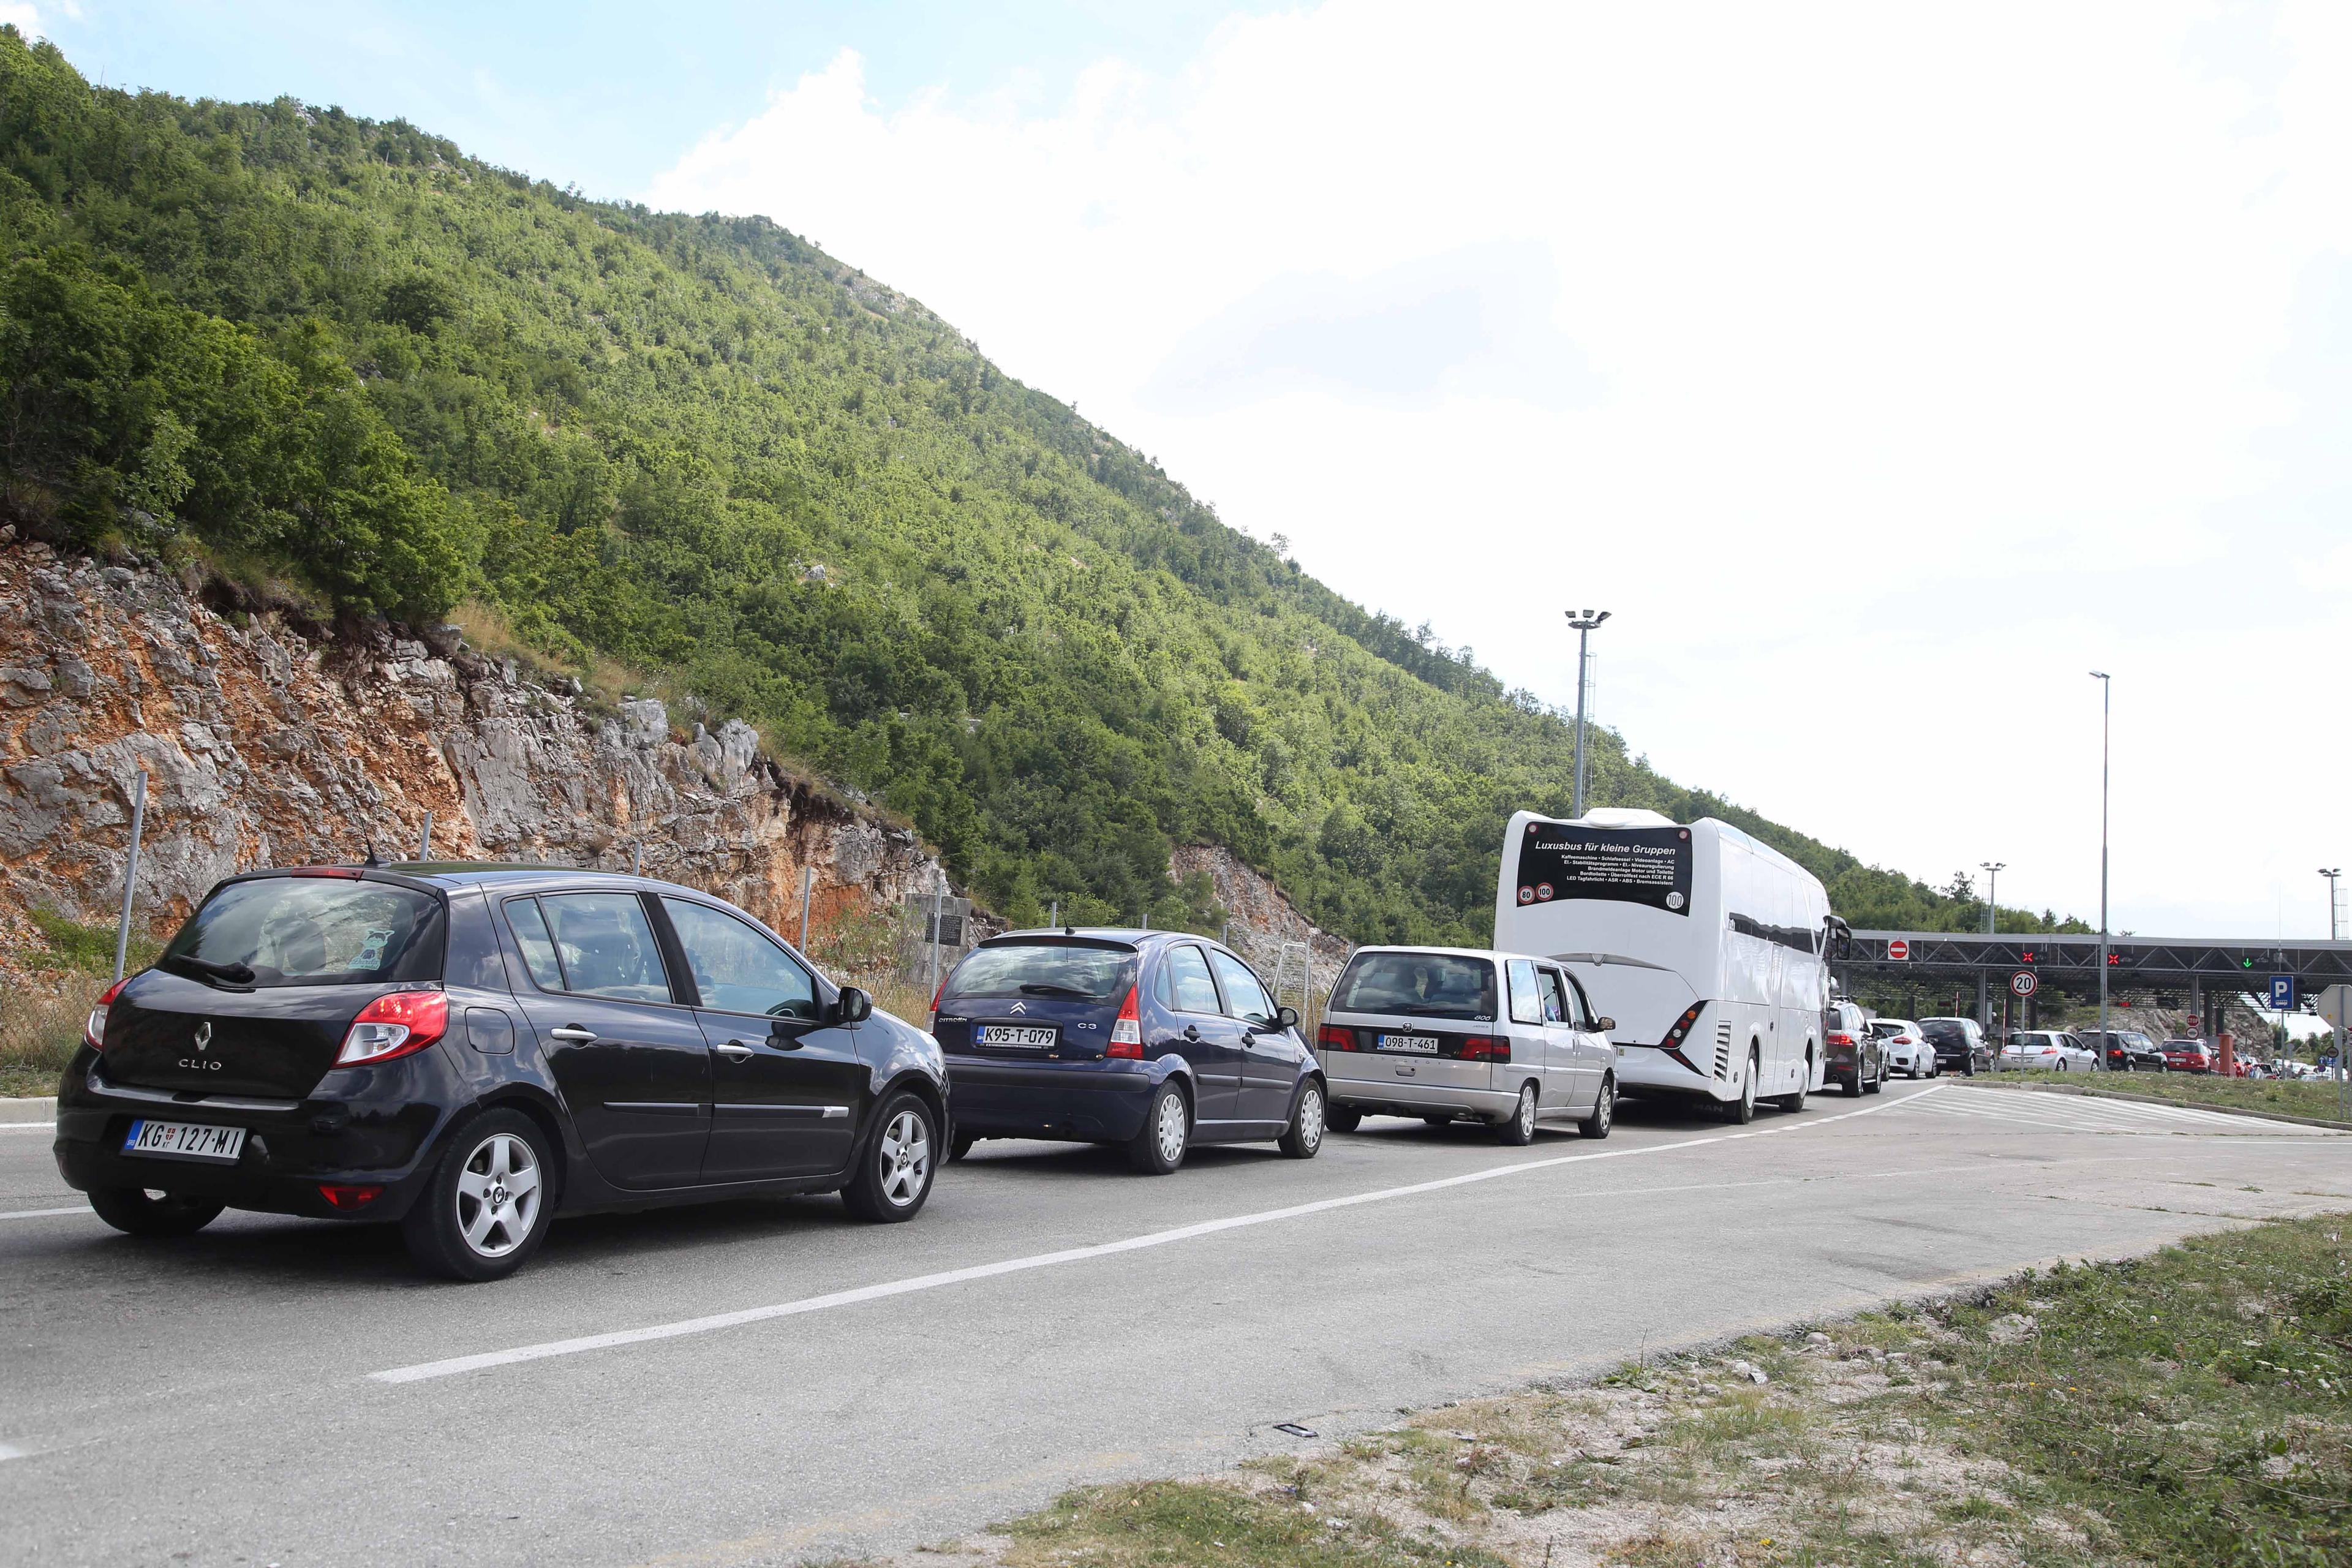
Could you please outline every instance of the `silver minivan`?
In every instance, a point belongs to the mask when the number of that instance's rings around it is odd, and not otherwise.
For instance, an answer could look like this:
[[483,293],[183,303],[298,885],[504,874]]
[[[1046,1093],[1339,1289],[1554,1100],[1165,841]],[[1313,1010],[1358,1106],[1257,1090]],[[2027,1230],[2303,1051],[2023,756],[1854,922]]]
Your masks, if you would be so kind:
[[1488,951],[1427,947],[1367,947],[1354,953],[1335,987],[1317,1042],[1328,1089],[1327,1126],[1339,1132],[1353,1131],[1366,1114],[1417,1117],[1434,1124],[1467,1118],[1486,1122],[1505,1144],[1526,1145],[1543,1119],[1573,1119],[1586,1137],[1606,1138],[1614,1118],[1617,1049],[1607,1035],[1614,1020],[1596,1016],[1575,977],[1549,960]]

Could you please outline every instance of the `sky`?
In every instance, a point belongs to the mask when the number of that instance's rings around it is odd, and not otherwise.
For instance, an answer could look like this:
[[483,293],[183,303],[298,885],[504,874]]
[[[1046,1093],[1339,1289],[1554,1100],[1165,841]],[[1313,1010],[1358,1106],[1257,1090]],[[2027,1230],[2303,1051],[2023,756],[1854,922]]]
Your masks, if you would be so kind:
[[2352,593],[2352,7],[2335,0],[2165,0],[1968,5],[1217,4],[394,5],[0,0],[0,18],[53,37],[93,78],[197,96],[300,99],[424,125],[496,163],[656,207],[761,213],[938,310],[1012,374],[1064,399],[1346,595],[1418,624],[1551,703],[1575,700],[1571,607],[1613,612],[1594,640],[1593,712],[1662,771],[1931,883],[1997,860],[2002,903],[2099,915],[2103,669],[2112,675],[2111,924],[2146,935],[2325,937],[2326,867],[2352,862],[2352,714],[2342,700]]

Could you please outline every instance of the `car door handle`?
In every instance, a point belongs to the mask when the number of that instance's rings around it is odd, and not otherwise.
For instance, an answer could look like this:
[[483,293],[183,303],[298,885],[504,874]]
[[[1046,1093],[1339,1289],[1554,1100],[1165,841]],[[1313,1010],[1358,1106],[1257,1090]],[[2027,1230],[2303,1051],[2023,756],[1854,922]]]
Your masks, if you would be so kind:
[[751,1058],[753,1054],[753,1048],[740,1040],[730,1040],[712,1047],[717,1052],[739,1063]]
[[575,1024],[549,1029],[550,1037],[574,1043],[593,1043],[599,1037],[593,1031]]
[[1182,1037],[1188,1041],[1197,1043],[1202,1037],[1197,1026],[1187,1025],[1182,1032]]

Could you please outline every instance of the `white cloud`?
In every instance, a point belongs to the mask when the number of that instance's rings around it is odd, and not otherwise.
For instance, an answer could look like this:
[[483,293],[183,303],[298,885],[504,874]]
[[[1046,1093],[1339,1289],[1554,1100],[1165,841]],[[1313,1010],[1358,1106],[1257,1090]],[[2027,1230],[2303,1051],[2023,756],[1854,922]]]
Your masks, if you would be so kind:
[[[2005,896],[2095,912],[2098,666],[2116,672],[2116,923],[2141,930],[2312,931],[2325,906],[2308,867],[2350,849],[2352,740],[2311,729],[2346,644],[2342,556],[2352,432],[2351,8],[2331,4],[1767,7],[1427,6],[1341,0],[1312,11],[1231,23],[1175,74],[1101,61],[1050,111],[929,95],[880,106],[847,52],[695,148],[646,194],[656,205],[764,212],[933,306],[1020,376],[1074,401],[1262,536],[1277,530],[1342,590],[1469,642],[1505,677],[1566,701],[1573,677],[1559,612],[1570,596],[1618,610],[1599,647],[1601,713],[1668,771],[1923,877],[2003,858]],[[2247,742],[2276,723],[2296,742],[2288,764]],[[2227,806],[2231,841],[2187,831]]]

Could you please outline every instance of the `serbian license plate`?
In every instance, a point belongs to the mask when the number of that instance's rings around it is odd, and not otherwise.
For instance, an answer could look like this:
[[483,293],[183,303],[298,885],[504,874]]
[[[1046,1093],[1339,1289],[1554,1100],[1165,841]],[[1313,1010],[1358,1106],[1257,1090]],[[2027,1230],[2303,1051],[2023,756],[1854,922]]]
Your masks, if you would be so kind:
[[1057,1039],[1057,1029],[1051,1027],[984,1025],[977,1028],[977,1044],[983,1047],[1032,1049],[1052,1048]]
[[123,1152],[231,1163],[239,1157],[247,1130],[242,1128],[154,1121],[142,1119],[133,1122],[123,1146]]
[[1433,1036],[1416,1035],[1380,1034],[1375,1037],[1375,1047],[1377,1051],[1433,1055],[1437,1054],[1439,1047],[1438,1039]]

